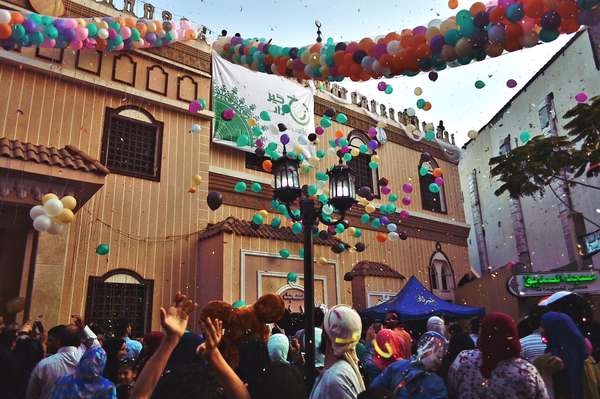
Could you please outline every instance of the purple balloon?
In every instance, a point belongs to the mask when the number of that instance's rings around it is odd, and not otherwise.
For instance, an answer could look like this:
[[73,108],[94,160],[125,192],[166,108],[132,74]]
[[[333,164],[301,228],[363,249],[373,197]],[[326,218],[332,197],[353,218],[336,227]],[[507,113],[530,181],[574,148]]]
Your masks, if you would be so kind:
[[244,41],[243,40],[242,38],[238,36],[235,36],[231,38],[231,44],[234,45],[240,44]]
[[476,30],[471,36],[471,40],[474,46],[483,46],[487,43],[488,39],[488,35],[486,31],[484,30]]
[[413,189],[413,188],[412,184],[408,183],[404,183],[402,187],[403,192],[408,193],[412,193]]
[[36,24],[31,20],[30,19],[26,19],[23,23],[23,26],[28,33],[34,32],[36,28]]
[[517,81],[513,79],[509,79],[506,84],[508,88],[513,88],[517,86]]
[[504,42],[505,38],[505,32],[504,28],[500,25],[496,24],[491,26],[488,30],[488,35],[490,42],[501,44]]
[[591,26],[596,25],[597,21],[598,23],[598,18],[595,13],[589,10],[581,10],[581,11],[577,18],[578,23],[582,25]]
[[340,149],[340,150],[342,154],[346,154],[346,153],[350,152],[350,148],[347,146],[345,146]]
[[287,145],[289,143],[290,139],[289,135],[288,135],[284,133],[280,137],[280,141],[283,145]]
[[440,186],[444,184],[444,181],[442,177],[436,177],[434,181],[434,183],[438,185],[439,186]]
[[[109,39],[114,40],[117,36],[117,32],[116,30],[111,28],[112,29],[108,29],[109,36],[108,37]],[[146,36],[148,36],[147,34]]]
[[541,19],[541,24],[542,28],[553,30],[557,30],[560,26],[561,22],[561,18],[559,14],[555,11],[551,11],[544,14]]
[[324,133],[324,129],[320,126],[318,126],[317,128],[316,126],[315,133],[318,135],[322,135]]
[[[377,136],[377,129],[373,127],[370,127],[368,130],[368,135],[373,138]],[[385,88],[384,89],[385,91]]]
[[327,228],[327,232],[332,235],[335,235],[336,234],[335,227],[334,225],[329,225]]
[[[147,32],[145,36],[145,40],[152,44],[157,40],[157,37],[155,33],[153,32]],[[110,35],[109,36],[110,38]]]
[[431,50],[434,53],[440,53],[445,43],[444,37],[441,35],[436,35],[434,36],[433,36],[430,42],[430,46]]
[[413,29],[413,35],[416,36],[425,36],[427,31],[427,27],[423,26],[418,26]]
[[374,149],[378,148],[378,144],[379,145],[377,141],[375,140],[371,140],[370,142],[369,140],[368,147],[372,150],[376,150]]
[[260,138],[258,138],[255,143],[258,148],[262,148],[264,145],[264,143],[262,139]]
[[70,42],[76,39],[77,36],[76,33],[75,29],[69,28],[63,30],[63,37],[65,41]]
[[473,21],[475,26],[482,28],[486,26],[489,22],[489,14],[485,11],[481,11],[475,15]]
[[406,196],[402,198],[402,201],[403,205],[407,206],[411,204],[411,198],[407,196]]
[[386,45],[382,44],[378,44],[374,47],[373,52],[373,56],[378,59],[383,55],[387,54],[387,49]]
[[379,91],[383,91],[385,90],[387,86],[386,82],[381,81],[381,82],[378,83],[377,87]]
[[386,216],[381,216],[380,221],[380,222],[382,225],[386,225],[390,222],[388,217]]
[[410,215],[408,211],[404,210],[402,210],[399,214],[400,219],[407,220]]

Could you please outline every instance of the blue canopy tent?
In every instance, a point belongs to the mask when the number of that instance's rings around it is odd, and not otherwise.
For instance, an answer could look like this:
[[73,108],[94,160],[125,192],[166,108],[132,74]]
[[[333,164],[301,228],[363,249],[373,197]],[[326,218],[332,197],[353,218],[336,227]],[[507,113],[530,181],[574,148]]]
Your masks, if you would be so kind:
[[483,316],[485,312],[484,308],[468,306],[450,303],[439,298],[424,287],[415,276],[412,276],[406,284],[397,295],[385,302],[367,309],[362,312],[367,317],[373,319],[377,319],[389,312],[394,312],[398,314],[401,320],[407,320],[424,319],[434,315],[456,318],[464,318],[478,316]]

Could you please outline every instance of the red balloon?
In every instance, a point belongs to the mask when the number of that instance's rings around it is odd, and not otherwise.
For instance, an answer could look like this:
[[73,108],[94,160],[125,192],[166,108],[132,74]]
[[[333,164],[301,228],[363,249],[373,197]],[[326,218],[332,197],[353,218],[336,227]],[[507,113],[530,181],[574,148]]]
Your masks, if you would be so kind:
[[561,0],[556,11],[558,12],[558,13],[563,19],[568,18],[575,18],[578,14],[578,10],[579,12],[577,5],[574,0]]
[[489,17],[491,22],[494,23],[499,23],[504,21],[506,13],[506,9],[505,8],[500,6],[495,6],[491,11]]
[[561,24],[559,28],[560,33],[568,34],[577,32],[579,30],[580,26],[579,22],[574,18],[563,18],[561,22]]
[[524,5],[524,9],[525,15],[531,18],[538,18],[542,16],[544,11],[544,4],[543,0],[525,0]]

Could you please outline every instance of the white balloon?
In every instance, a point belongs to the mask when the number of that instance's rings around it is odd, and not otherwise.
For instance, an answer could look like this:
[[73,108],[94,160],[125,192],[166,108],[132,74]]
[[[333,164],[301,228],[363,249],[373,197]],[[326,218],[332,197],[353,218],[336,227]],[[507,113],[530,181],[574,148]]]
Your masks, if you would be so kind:
[[54,222],[53,222],[50,227],[46,230],[49,234],[57,235],[62,233],[65,225]]
[[414,109],[412,108],[408,108],[407,111],[407,115],[411,117],[414,116],[415,116],[416,113]]
[[395,232],[390,232],[388,235],[388,239],[391,241],[395,241],[399,239],[399,234]]
[[397,225],[393,223],[389,223],[387,226],[387,230],[391,233],[392,232],[396,232],[397,230]]
[[297,140],[300,145],[307,145],[308,143],[307,137],[303,135],[299,135],[301,136],[298,136]]
[[387,45],[387,52],[390,54],[395,55],[399,53],[400,49],[400,41],[396,40],[391,40]]
[[5,10],[0,10],[0,24],[8,24],[11,20],[11,15],[9,11]]
[[39,205],[35,205],[37,206],[32,207],[29,213],[30,216],[32,220],[35,220],[38,216],[46,214],[44,210],[43,206]]
[[39,215],[33,222],[33,226],[35,230],[40,232],[48,230],[51,226],[53,222],[51,218],[46,215]]
[[57,199],[51,199],[47,201],[46,202],[43,207],[45,212],[49,217],[53,217],[57,216],[62,213],[64,207],[61,201]]
[[102,28],[100,29],[99,29],[97,33],[97,37],[101,39],[107,39],[109,35],[109,33],[107,29]]
[[434,27],[435,27],[439,28],[442,22],[440,19],[434,19],[430,21],[428,25],[429,28]]
[[475,139],[477,137],[478,133],[476,130],[470,130],[467,135],[471,139]]
[[191,128],[191,132],[196,134],[201,132],[201,125],[197,124],[193,124]]

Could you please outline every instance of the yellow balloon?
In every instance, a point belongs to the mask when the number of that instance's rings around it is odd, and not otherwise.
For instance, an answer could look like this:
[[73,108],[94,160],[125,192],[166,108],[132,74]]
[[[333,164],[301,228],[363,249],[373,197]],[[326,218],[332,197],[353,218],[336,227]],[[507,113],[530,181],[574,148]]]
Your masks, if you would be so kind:
[[363,206],[367,206],[369,203],[369,201],[362,197],[357,197],[357,200],[359,204]]
[[416,96],[420,96],[423,92],[423,91],[421,87],[417,87],[414,89],[414,93]]
[[354,235],[356,230],[355,227],[349,227],[347,231],[348,231],[350,235]]
[[67,224],[72,222],[74,218],[74,214],[73,213],[70,209],[64,208],[62,212],[57,216],[53,219],[56,221],[60,223]]
[[384,128],[386,125],[387,124],[383,121],[379,121],[376,126],[379,128]]
[[360,153],[359,149],[355,148],[352,148],[350,152],[353,157],[355,157],[359,156]]
[[265,219],[268,215],[268,212],[267,211],[263,209],[264,210],[261,210],[257,213],[264,217]]
[[371,161],[376,163],[380,163],[380,157],[377,155],[372,155],[371,157]]
[[194,175],[192,178],[192,183],[195,185],[200,185],[202,181],[202,176],[200,175]]
[[62,202],[64,208],[71,210],[75,209],[75,208],[77,204],[76,199],[72,196],[66,196],[60,199],[61,203]]
[[258,123],[257,122],[255,118],[251,118],[247,120],[249,126],[254,126]]
[[324,257],[320,257],[318,260],[319,263],[322,264],[327,264],[328,262],[326,258]]
[[369,214],[374,212],[375,210],[375,206],[373,204],[369,203],[369,204],[365,206],[365,212]]
[[53,193],[46,193],[42,198],[42,203],[45,204],[48,200],[53,199],[58,199],[58,196]]

